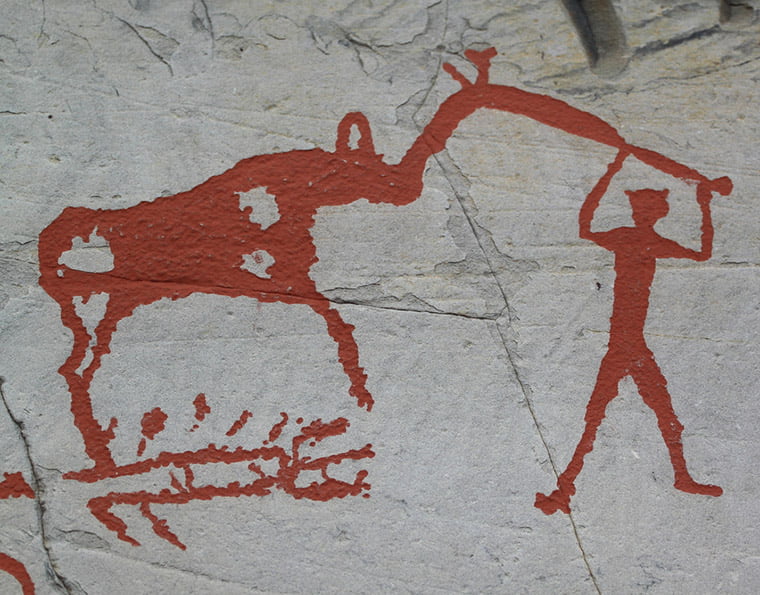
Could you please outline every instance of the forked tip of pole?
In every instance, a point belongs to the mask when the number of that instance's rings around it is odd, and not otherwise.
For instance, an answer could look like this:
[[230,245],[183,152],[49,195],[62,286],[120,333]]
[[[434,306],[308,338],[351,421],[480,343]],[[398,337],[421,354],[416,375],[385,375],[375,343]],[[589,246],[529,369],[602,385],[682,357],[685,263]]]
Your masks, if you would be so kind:
[[711,190],[725,196],[729,195],[733,189],[733,183],[731,179],[726,176],[722,176],[724,177],[717,178],[711,181]]

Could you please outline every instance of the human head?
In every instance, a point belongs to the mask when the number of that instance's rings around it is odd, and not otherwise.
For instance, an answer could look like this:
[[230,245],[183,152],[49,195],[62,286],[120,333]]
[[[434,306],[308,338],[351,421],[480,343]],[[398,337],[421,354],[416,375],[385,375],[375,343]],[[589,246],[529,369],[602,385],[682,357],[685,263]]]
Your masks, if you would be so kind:
[[632,191],[624,191],[628,197],[631,205],[633,218],[636,225],[652,226],[660,219],[667,215],[669,208],[667,202],[667,198],[669,194],[668,190],[639,189]]

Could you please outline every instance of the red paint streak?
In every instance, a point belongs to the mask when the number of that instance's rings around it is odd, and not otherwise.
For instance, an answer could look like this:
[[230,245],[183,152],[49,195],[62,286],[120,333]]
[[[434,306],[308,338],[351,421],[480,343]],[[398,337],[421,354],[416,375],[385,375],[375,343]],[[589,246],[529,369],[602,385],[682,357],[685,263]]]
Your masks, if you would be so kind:
[[194,475],[191,468],[188,466],[182,467],[185,473],[185,484],[188,488],[192,488],[193,487]]
[[230,428],[226,433],[227,437],[232,437],[242,429],[246,424],[248,420],[252,417],[252,413],[248,410],[244,410],[239,418],[233,424]]
[[35,586],[25,566],[20,562],[4,553],[0,553],[0,570],[9,574],[15,578],[22,588],[23,595],[34,595],[35,591]]
[[165,424],[168,418],[167,414],[158,407],[157,407],[152,410],[144,414],[141,423],[141,432],[148,440],[153,440],[158,433],[162,432],[165,428]]
[[211,408],[207,405],[206,397],[204,393],[199,393],[193,402],[195,409],[195,418],[200,422],[204,421],[205,417],[211,412]]
[[168,418],[167,414],[162,411],[159,406],[148,412],[145,413],[141,421],[141,432],[145,438],[141,439],[137,451],[137,456],[142,456],[146,448],[147,444],[146,440],[153,440],[158,433],[162,432],[165,428],[165,423]]
[[[35,495],[34,491],[24,478],[21,472],[9,473],[4,473],[4,479],[0,484],[0,499],[16,498],[25,497],[34,499]],[[14,577],[22,588],[23,595],[33,595],[35,592],[35,588],[30,576],[24,565],[20,562],[4,553],[0,553],[0,571],[7,573]]]
[[169,474],[171,479],[170,483],[171,487],[178,491],[187,491],[185,487],[175,476],[171,471]]
[[266,444],[268,442],[273,442],[277,440],[281,434],[284,428],[288,422],[288,415],[284,412],[280,412],[282,417],[281,421],[273,425],[269,433],[268,441],[263,442]]
[[22,497],[35,498],[34,490],[31,487],[25,480],[21,472],[14,473],[4,473],[5,478],[0,484],[0,499],[17,498]]
[[149,502],[142,502],[139,507],[142,514],[145,518],[151,521],[154,532],[160,537],[185,551],[186,547],[170,529],[167,522],[152,513]]
[[[91,499],[87,505],[93,515],[122,540],[135,545],[140,543],[127,534],[127,524],[110,510],[115,505],[136,505],[145,518],[150,521],[156,535],[183,549],[184,545],[170,529],[167,523],[152,513],[151,506],[163,504],[182,504],[197,500],[207,501],[217,497],[261,496],[269,495],[273,489],[280,489],[298,499],[303,498],[320,501],[359,495],[372,487],[366,482],[367,470],[358,471],[353,482],[335,479],[329,475],[329,465],[338,465],[346,460],[359,460],[375,457],[370,445],[329,456],[312,459],[301,455],[300,450],[305,441],[318,441],[345,433],[350,424],[344,417],[328,423],[316,420],[305,427],[292,439],[289,451],[276,444],[253,449],[219,447],[212,445],[194,452],[174,453],[161,453],[158,457],[112,469],[109,477],[131,476],[162,468],[184,469],[187,474],[184,486],[170,470],[170,489],[166,488],[154,493],[143,490],[132,492],[113,492]],[[223,486],[212,485],[194,486],[190,466],[217,463],[230,464],[249,461],[249,467],[256,477],[248,483],[232,482]],[[94,469],[63,475],[68,479],[92,482],[100,480],[100,470]],[[321,481],[315,481],[306,486],[295,485],[301,472],[316,470],[320,472]],[[256,461],[278,461],[277,470],[272,474],[266,474]]]
[[731,189],[730,181],[724,179],[713,182],[701,181],[697,188],[697,201],[702,212],[701,249],[697,252],[659,235],[654,229],[655,224],[668,213],[667,190],[644,189],[626,192],[631,203],[634,226],[617,228],[606,232],[592,232],[591,227],[594,214],[613,177],[621,168],[630,152],[621,150],[605,174],[586,198],[579,215],[580,235],[615,254],[615,281],[608,350],[601,363],[596,384],[586,410],[586,426],[567,469],[558,478],[557,489],[549,495],[537,494],[535,505],[548,515],[557,511],[570,512],[569,501],[575,490],[575,479],[582,469],[584,457],[592,450],[598,428],[605,416],[606,406],[618,395],[618,383],[628,375],[634,380],[644,401],[655,413],[660,431],[668,449],[675,477],[674,487],[687,493],[721,496],[722,490],[719,486],[697,483],[688,473],[681,438],[683,427],[674,411],[666,380],[645,341],[644,328],[649,306],[650,290],[654,278],[657,258],[685,258],[703,262],[711,257],[713,229],[710,207],[713,192],[727,194]]

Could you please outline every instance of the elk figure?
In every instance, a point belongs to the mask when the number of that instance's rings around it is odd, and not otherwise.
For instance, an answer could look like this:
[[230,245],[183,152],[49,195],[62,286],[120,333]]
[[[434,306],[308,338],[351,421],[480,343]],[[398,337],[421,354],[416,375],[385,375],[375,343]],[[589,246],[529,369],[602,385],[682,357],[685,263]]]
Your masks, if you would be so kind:
[[[422,179],[411,185],[396,166],[387,165],[375,154],[367,121],[361,113],[348,114],[339,125],[337,148],[333,153],[318,149],[252,157],[191,190],[121,210],[67,208],[40,236],[39,249],[42,286],[60,305],[63,323],[75,334],[72,353],[60,369],[69,386],[75,422],[84,437],[87,453],[99,466],[113,467],[108,445],[114,427],[102,428],[93,416],[88,388],[120,320],[131,315],[135,308],[164,298],[179,299],[197,292],[235,297],[246,296],[265,302],[307,304],[325,319],[328,332],[338,345],[339,358],[351,383],[350,391],[361,406],[371,409],[374,400],[365,385],[367,377],[359,364],[358,348],[352,334],[353,329],[318,291],[308,272],[318,258],[310,232],[318,207],[350,203],[361,198],[404,204],[418,197]],[[77,270],[59,262],[62,254],[72,247],[74,237],[87,238],[95,232],[107,241],[113,257],[112,270],[94,273]],[[106,313],[96,328],[91,362],[80,372],[91,338],[75,307],[73,297],[107,293]],[[280,219],[266,229],[250,220],[250,207],[239,207],[239,194],[258,187],[275,196]],[[264,249],[274,260],[265,279],[243,269],[245,256]],[[352,125],[357,125],[362,135],[357,150],[347,146]]]

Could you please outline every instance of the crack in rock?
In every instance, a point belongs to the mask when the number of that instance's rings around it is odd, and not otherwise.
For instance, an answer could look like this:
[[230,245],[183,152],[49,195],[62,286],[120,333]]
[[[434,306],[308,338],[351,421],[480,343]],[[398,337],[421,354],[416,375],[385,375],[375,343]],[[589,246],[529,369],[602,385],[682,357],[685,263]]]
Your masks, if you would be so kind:
[[51,548],[48,539],[45,523],[46,504],[44,498],[45,488],[32,457],[30,444],[25,429],[23,421],[14,415],[8,403],[3,386],[6,379],[0,376],[0,399],[10,419],[15,426],[24,449],[24,453],[30,467],[31,479],[31,486],[35,494],[35,500],[41,543],[46,556],[45,563],[46,573],[56,588],[70,594],[85,593],[78,585],[64,577],[60,572],[53,558]]
[[[149,27],[139,27],[111,13],[113,17],[128,27],[140,40],[148,49],[150,53],[165,65],[173,77],[174,73],[173,68],[163,55],[159,51],[169,52],[168,56],[171,56],[179,43],[172,39]],[[141,31],[150,37],[156,46],[155,48],[143,35]],[[172,48],[172,42],[175,44]]]

